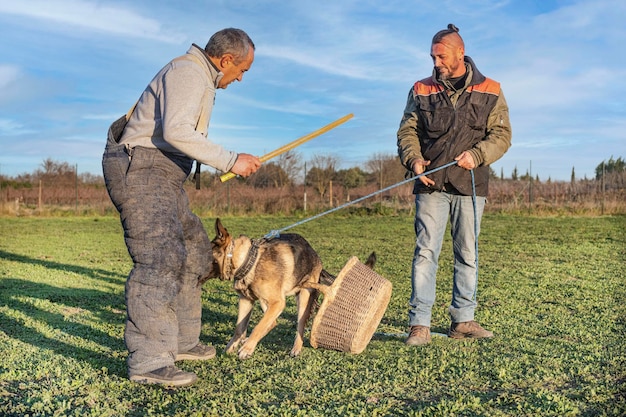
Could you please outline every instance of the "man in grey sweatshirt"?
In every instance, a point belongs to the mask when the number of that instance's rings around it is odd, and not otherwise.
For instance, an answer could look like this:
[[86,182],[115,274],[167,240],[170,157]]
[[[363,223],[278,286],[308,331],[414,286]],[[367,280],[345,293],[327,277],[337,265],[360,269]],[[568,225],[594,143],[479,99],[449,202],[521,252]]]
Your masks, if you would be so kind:
[[119,212],[126,245],[134,264],[126,283],[127,318],[125,332],[125,341],[129,354],[127,362],[129,377],[132,381],[177,386],[190,385],[198,379],[194,373],[181,371],[174,361],[211,359],[216,355],[215,348],[200,343],[201,315],[201,285],[209,274],[212,262],[209,238],[199,218],[191,212],[183,184],[190,173],[193,162],[206,164],[222,171],[247,176],[255,172],[262,162],[255,156],[227,150],[207,139],[208,125],[217,89],[226,87],[235,80],[240,81],[253,62],[255,45],[243,30],[230,28],[215,32],[203,50],[194,43],[186,54],[173,60],[160,70],[143,92],[119,139],[110,132],[103,158],[103,172],[109,196]]

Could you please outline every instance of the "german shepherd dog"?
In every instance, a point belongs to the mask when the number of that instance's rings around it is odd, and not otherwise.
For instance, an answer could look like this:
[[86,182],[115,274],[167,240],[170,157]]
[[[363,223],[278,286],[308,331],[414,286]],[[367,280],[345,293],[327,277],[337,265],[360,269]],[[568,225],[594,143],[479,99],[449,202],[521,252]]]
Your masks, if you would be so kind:
[[[257,345],[264,336],[276,326],[276,321],[286,306],[286,296],[295,295],[297,304],[297,333],[290,354],[293,358],[301,353],[305,327],[319,296],[319,289],[323,286],[332,284],[335,277],[323,269],[322,263],[318,255],[306,240],[298,234],[285,234],[269,239],[253,240],[243,235],[233,238],[218,218],[215,223],[215,237],[212,241],[213,265],[213,275],[219,275],[220,279],[234,281],[234,288],[239,295],[237,324],[234,334],[226,347],[226,353],[237,353],[240,360],[251,357]],[[264,314],[250,335],[246,338],[248,326],[254,304],[258,300]],[[371,254],[367,264],[372,268],[375,261],[375,253]]]

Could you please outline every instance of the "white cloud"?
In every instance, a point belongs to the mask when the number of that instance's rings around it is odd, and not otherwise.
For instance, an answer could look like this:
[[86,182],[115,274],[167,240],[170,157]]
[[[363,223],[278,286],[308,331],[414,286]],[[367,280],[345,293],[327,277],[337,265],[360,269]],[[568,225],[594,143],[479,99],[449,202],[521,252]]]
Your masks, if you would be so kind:
[[20,123],[10,119],[0,119],[0,135],[5,136],[9,136],[22,135],[36,132],[34,130],[26,128],[25,126]]
[[111,113],[107,114],[86,114],[80,117],[84,120],[89,120],[100,121],[102,120],[107,121],[113,121],[120,117],[122,113],[118,114],[114,114]]
[[0,89],[4,89],[4,88],[9,86],[18,79],[20,75],[20,71],[18,67],[13,65],[0,65]]
[[122,36],[152,39],[170,43],[180,43],[185,37],[180,34],[167,32],[160,23],[155,20],[142,16],[128,8],[116,5],[105,5],[100,2],[81,0],[32,0],[28,1],[9,1],[0,3],[0,14],[14,15],[51,22],[58,25],[58,28],[70,27]]
[[[353,37],[348,33],[344,33],[337,36],[343,40],[340,44],[333,43],[325,44],[323,40],[294,45],[263,44],[257,48],[257,56],[279,60],[289,61],[301,66],[310,68],[324,73],[356,80],[386,82],[394,81],[399,82],[406,82],[414,77],[414,66],[425,63],[429,63],[430,59],[427,54],[421,54],[413,45],[403,45],[390,33],[362,33],[363,37],[359,36]],[[407,67],[399,65],[399,61],[407,64]],[[393,67],[393,71],[388,70]]]
[[344,59],[338,62],[336,54],[332,55],[332,51],[314,51],[310,50],[304,51],[299,48],[284,46],[273,46],[271,47],[259,47],[257,50],[257,55],[269,58],[280,59],[293,62],[299,65],[319,70],[325,73],[342,76],[349,78],[365,80],[374,80],[376,79],[371,72],[367,72],[368,68],[361,65],[357,62],[352,62]]

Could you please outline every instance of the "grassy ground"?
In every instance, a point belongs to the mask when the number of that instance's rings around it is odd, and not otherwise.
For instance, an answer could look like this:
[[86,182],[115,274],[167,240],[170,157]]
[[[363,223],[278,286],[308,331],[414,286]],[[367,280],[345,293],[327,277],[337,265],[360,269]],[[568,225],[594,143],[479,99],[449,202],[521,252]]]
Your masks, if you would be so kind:
[[[625,285],[626,269],[626,217],[538,218],[486,215],[480,242],[480,273],[478,321],[497,334],[492,340],[458,341],[435,335],[431,345],[418,348],[405,346],[403,339],[392,335],[406,332],[410,266],[413,248],[412,218],[406,217],[343,217],[333,214],[290,230],[304,235],[319,252],[328,270],[337,273],[352,254],[364,259],[373,249],[378,253],[377,272],[394,283],[392,299],[375,337],[360,356],[310,347],[307,342],[301,357],[293,359],[288,356],[295,332],[295,306],[291,299],[276,328],[260,343],[252,359],[243,362],[222,352],[232,333],[236,316],[236,296],[228,282],[211,281],[205,285],[202,340],[218,347],[218,358],[203,363],[181,362],[180,367],[197,373],[200,379],[194,386],[175,390],[133,384],[127,380],[123,336],[125,312],[124,281],[131,265],[122,238],[121,228],[116,218],[0,218],[0,416],[133,416],[156,415],[181,416],[571,416],[620,416],[626,413]],[[443,333],[448,325],[447,307],[451,291],[451,248],[447,240],[441,260],[432,331]],[[231,233],[257,237],[297,221],[292,218],[225,218],[224,223]],[[213,235],[212,219],[206,219],[206,229]]]

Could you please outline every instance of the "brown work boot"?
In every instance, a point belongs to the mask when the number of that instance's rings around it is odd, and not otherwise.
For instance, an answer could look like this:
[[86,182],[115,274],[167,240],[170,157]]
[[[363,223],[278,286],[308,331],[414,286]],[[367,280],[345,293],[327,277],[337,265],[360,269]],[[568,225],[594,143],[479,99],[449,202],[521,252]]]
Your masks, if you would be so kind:
[[481,327],[477,322],[472,320],[472,321],[463,322],[457,323],[452,323],[450,328],[448,332],[448,336],[455,339],[474,338],[489,338],[493,337],[493,333]]
[[415,325],[410,327],[409,331],[409,335],[405,343],[411,346],[416,346],[429,344],[431,341],[430,327],[421,325]]
[[196,374],[189,372],[185,372],[172,365],[171,365],[140,375],[132,375],[130,378],[131,381],[143,384],[157,384],[166,386],[179,387],[187,386],[193,384],[197,379]]
[[175,361],[186,360],[205,360],[214,358],[216,355],[216,350],[213,346],[205,345],[201,343],[189,350],[185,352],[180,352],[175,356]]

